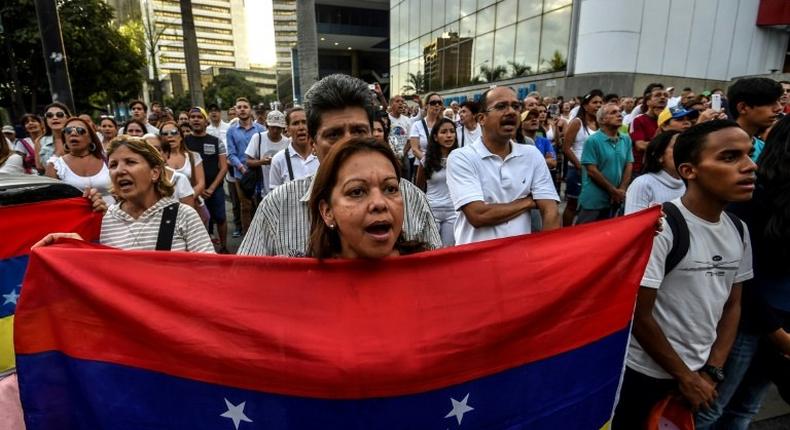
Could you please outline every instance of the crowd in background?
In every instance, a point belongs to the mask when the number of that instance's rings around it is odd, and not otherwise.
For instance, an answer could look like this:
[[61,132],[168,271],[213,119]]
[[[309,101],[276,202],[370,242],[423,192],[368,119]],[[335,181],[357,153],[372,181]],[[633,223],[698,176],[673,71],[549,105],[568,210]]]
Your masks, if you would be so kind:
[[[2,130],[7,144],[0,146],[0,172],[50,176],[79,188],[104,217],[100,242],[124,249],[154,249],[228,253],[228,211],[232,219],[231,236],[243,238],[238,255],[310,256],[320,258],[379,258],[602,221],[660,204],[668,217],[657,235],[638,296],[623,388],[612,428],[640,428],[654,404],[675,392],[697,413],[697,428],[745,428],[759,409],[766,388],[789,363],[790,274],[783,263],[790,254],[790,120],[790,83],[761,78],[741,79],[725,90],[693,92],[650,83],[638,97],[605,93],[597,88],[575,98],[552,97],[533,92],[521,101],[510,87],[491,87],[478,100],[446,105],[441,93],[385,98],[380,88],[345,75],[331,75],[317,82],[305,95],[304,105],[282,111],[253,105],[243,96],[225,113],[216,104],[175,113],[158,103],[130,102],[131,119],[120,125],[113,117],[77,115],[58,102],[48,105],[41,116],[29,114]],[[175,221],[175,231],[163,235],[164,220]],[[43,246],[63,235],[54,234],[42,240]]]

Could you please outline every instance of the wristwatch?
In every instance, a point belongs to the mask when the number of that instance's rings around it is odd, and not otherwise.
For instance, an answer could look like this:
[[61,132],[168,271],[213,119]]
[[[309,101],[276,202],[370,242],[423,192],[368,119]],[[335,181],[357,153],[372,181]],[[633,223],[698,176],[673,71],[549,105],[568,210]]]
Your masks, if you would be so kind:
[[724,381],[725,377],[724,369],[719,367],[711,366],[713,365],[705,364],[701,369],[701,371],[711,377],[715,382],[720,383]]

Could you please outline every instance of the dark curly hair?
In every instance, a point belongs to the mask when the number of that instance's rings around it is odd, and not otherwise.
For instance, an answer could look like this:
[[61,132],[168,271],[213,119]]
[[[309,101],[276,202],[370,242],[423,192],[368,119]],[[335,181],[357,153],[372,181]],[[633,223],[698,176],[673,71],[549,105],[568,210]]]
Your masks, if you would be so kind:
[[[433,173],[443,169],[441,162],[442,161],[441,146],[438,142],[437,137],[441,127],[444,124],[450,124],[453,126],[453,130],[455,133],[455,123],[451,120],[442,116],[434,125],[428,138],[428,144],[425,159],[424,167],[426,179],[430,179]],[[450,151],[458,148],[458,144],[457,139],[450,149]]]

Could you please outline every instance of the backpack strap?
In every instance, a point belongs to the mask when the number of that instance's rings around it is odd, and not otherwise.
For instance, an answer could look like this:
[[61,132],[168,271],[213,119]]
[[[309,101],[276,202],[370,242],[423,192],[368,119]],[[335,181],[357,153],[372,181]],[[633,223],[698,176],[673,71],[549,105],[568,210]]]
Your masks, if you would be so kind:
[[673,270],[687,254],[690,244],[690,237],[688,226],[682,214],[677,206],[670,202],[666,202],[662,204],[662,209],[666,216],[666,221],[672,231],[673,239],[672,247],[666,258],[664,273],[665,276]]
[[731,212],[727,211],[723,212],[729,217],[735,226],[740,236],[742,243],[744,239],[744,231],[743,224],[741,220],[738,216]]
[[170,251],[172,247],[173,238],[175,230],[176,219],[180,203],[176,202],[164,208],[157,238],[157,241],[155,250],[160,251]]
[[290,181],[294,181],[294,176],[293,169],[291,161],[291,157],[290,153],[289,148],[285,148],[285,157],[287,165]]

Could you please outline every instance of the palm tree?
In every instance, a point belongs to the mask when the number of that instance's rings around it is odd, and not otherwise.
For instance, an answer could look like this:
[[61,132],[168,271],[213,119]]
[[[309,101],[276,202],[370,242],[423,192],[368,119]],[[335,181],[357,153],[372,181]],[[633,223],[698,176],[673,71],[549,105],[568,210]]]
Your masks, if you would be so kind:
[[422,72],[415,73],[408,73],[406,84],[402,88],[403,93],[419,94],[424,94],[426,86],[425,83],[425,77]]
[[548,67],[546,72],[549,72],[565,70],[567,65],[567,61],[562,55],[559,50],[555,50],[551,58],[547,60],[543,59],[542,62],[544,63],[548,63]]
[[490,83],[503,79],[507,73],[507,68],[504,66],[497,66],[493,67],[486,65],[480,65],[480,73],[478,76]]
[[512,60],[508,62],[512,69],[511,77],[514,78],[519,77],[526,76],[532,73],[532,66],[516,62]]

